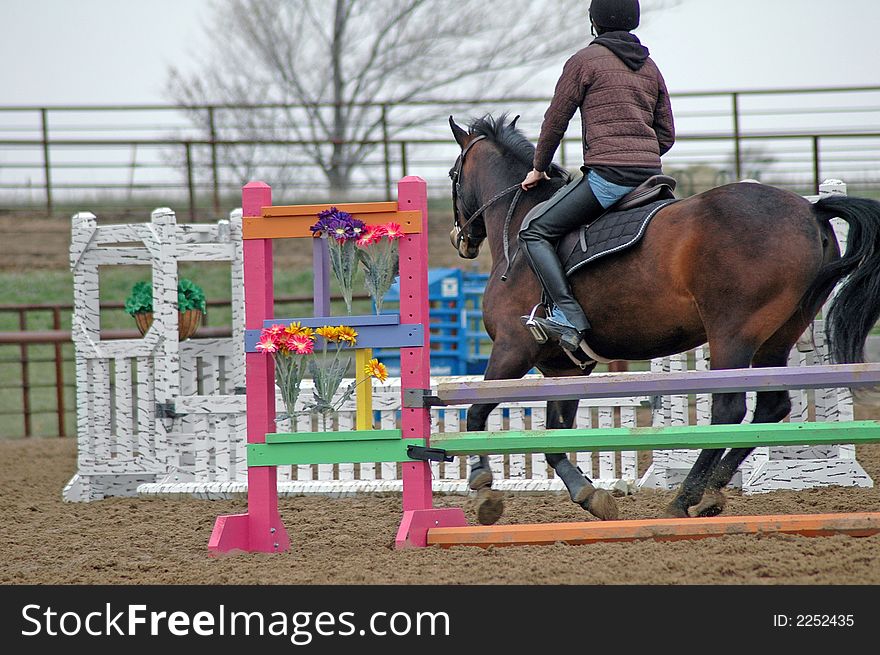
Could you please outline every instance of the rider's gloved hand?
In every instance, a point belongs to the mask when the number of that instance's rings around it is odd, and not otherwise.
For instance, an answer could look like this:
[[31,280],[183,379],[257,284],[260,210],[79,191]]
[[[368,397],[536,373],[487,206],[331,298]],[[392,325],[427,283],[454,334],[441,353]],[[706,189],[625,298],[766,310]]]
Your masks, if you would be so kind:
[[523,190],[527,191],[534,187],[543,180],[549,179],[548,175],[545,172],[532,169],[527,175],[521,184]]

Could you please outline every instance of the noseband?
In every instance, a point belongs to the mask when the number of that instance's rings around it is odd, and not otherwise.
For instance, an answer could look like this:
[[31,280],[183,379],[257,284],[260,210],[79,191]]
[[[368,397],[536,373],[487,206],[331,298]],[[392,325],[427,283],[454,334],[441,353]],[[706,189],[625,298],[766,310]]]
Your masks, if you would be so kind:
[[462,239],[466,237],[465,230],[476,218],[480,216],[497,201],[515,190],[520,189],[512,202],[505,222],[504,235],[504,249],[506,255],[508,248],[508,229],[509,223],[521,193],[521,184],[515,184],[497,194],[469,215],[463,224],[459,222],[458,199],[461,194],[461,182],[463,166],[467,154],[474,144],[486,138],[483,134],[475,138],[463,149],[456,166],[452,173],[453,189],[453,222],[454,244],[456,249],[460,249]]

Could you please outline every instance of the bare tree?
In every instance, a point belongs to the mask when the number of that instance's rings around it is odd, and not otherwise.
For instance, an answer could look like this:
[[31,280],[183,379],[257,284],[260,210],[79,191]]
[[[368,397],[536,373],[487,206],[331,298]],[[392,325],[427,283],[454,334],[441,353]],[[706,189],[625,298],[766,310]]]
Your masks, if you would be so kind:
[[[510,82],[574,50],[589,38],[588,0],[510,0],[496,5],[480,0],[217,0],[207,32],[210,38],[197,75],[171,69],[169,93],[180,105],[221,104],[230,106],[258,102],[288,105],[275,108],[225,111],[218,127],[230,138],[257,140],[286,139],[300,141],[305,161],[294,161],[287,175],[298,176],[296,166],[308,163],[318,167],[334,192],[347,191],[354,170],[384,141],[437,116],[435,107],[430,110],[412,105],[389,121],[387,108],[427,98],[498,96]],[[256,146],[226,148],[224,159],[236,161],[239,175],[253,174],[256,156],[273,157]],[[675,1],[642,2],[644,12]],[[284,163],[277,163],[273,173],[276,183]],[[194,112],[195,119],[205,124],[205,112]]]

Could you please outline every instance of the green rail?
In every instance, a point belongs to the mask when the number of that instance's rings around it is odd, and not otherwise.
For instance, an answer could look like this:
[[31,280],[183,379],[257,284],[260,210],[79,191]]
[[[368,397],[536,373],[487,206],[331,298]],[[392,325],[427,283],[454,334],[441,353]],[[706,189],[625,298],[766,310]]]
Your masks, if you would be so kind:
[[552,453],[587,451],[659,450],[836,444],[854,444],[880,442],[880,421],[857,421],[842,423],[786,423],[656,427],[482,432],[439,433],[432,436],[430,447],[444,450],[450,455],[480,454]]
[[[445,450],[448,455],[482,454],[557,453],[583,451],[606,451],[729,448],[838,444],[855,444],[880,442],[880,421],[856,421],[841,423],[828,422],[653,427],[517,431],[437,433],[431,438],[431,447]],[[248,466],[263,466],[413,461],[407,455],[408,445],[425,446],[425,439],[402,439],[400,430],[379,430],[317,433],[281,433],[267,435],[267,444],[248,444]]]
[[407,455],[408,445],[425,446],[425,439],[402,439],[400,430],[371,430],[366,431],[287,433],[267,434],[265,444],[248,444],[248,466],[264,466],[385,462],[403,462],[412,461]]

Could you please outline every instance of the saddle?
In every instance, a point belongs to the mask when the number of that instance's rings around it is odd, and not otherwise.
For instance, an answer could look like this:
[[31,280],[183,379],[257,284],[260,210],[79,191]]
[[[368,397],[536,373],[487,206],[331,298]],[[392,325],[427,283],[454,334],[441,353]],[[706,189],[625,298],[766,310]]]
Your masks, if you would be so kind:
[[675,179],[669,176],[661,175],[656,175],[649,178],[629,193],[624,196],[608,209],[606,213],[617,211],[623,211],[640,207],[655,201],[675,198],[674,193],[677,183]]
[[581,226],[561,239],[557,247],[557,253],[567,275],[600,257],[620,252],[636,244],[641,238],[649,222],[660,209],[676,200],[673,191],[676,185],[675,178],[659,175],[650,178],[622,198],[589,224]]

